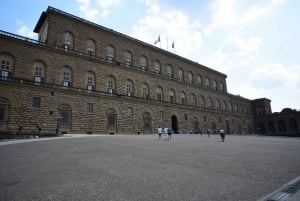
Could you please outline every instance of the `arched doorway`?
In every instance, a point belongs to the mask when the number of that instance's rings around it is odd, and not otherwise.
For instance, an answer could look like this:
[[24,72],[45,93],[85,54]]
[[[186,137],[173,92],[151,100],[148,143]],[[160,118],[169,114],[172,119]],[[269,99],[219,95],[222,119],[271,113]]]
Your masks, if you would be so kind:
[[171,118],[172,130],[175,132],[173,133],[178,133],[178,126],[177,117],[174,115],[173,114]]

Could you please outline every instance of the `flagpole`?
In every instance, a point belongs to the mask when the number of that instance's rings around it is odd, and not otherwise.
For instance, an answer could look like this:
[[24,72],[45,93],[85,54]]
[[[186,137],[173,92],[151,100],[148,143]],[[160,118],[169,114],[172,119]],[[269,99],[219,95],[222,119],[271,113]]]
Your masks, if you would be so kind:
[[168,36],[167,38],[167,52],[168,50]]

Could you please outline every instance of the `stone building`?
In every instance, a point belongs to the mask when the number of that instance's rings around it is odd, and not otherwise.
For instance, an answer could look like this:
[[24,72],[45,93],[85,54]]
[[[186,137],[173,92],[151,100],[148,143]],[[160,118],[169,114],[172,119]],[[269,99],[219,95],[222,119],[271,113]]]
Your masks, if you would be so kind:
[[0,78],[0,131],[31,131],[41,128],[41,132],[54,132],[57,128],[66,133],[154,133],[158,126],[165,127],[172,127],[175,133],[197,132],[211,130],[216,131],[222,127],[229,133],[251,133],[255,131],[253,108],[253,102],[248,99],[228,93],[225,74],[167,51],[54,8],[49,6],[41,15],[34,30],[38,35],[38,41],[3,31],[0,32],[0,55],[1,61]]
[[255,119],[256,133],[260,134],[275,135],[295,136],[300,137],[300,111],[295,110],[289,108],[285,108],[280,112],[276,112],[272,113],[270,102],[270,100],[265,98],[260,98],[262,99],[257,99],[253,101],[253,108]]

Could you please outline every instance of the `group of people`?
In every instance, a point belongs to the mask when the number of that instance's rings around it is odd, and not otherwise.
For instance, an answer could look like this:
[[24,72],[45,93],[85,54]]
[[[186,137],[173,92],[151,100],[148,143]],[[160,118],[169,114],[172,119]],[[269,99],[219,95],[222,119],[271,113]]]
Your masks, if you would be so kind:
[[167,127],[165,128],[161,128],[160,126],[157,128],[157,132],[159,136],[159,141],[161,138],[162,133],[164,133],[166,137],[166,140],[171,140],[172,130],[172,129]]
[[[171,140],[172,130],[172,129],[167,127],[165,128],[161,128],[160,125],[157,129],[158,137],[159,135],[159,141],[161,138],[161,136],[163,132],[164,132],[164,133],[167,138],[165,139],[170,140]],[[222,127],[219,131],[220,136],[223,143],[225,140],[225,131]],[[208,130],[207,135],[208,133],[208,138],[209,136],[210,130]]]

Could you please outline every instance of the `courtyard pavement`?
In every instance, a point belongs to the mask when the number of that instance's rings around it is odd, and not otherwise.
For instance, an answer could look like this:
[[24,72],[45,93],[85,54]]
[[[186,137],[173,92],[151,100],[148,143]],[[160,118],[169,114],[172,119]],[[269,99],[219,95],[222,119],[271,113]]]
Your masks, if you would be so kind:
[[[158,141],[158,135],[64,135],[64,137],[10,141],[0,141],[0,201],[62,201],[66,200],[109,201],[253,201],[268,197],[270,193],[274,192],[300,175],[300,138],[253,136],[242,136],[230,135],[226,136],[225,142],[221,142],[219,135],[173,135],[173,139],[168,141],[163,138]],[[290,200],[299,200],[299,190]]]

